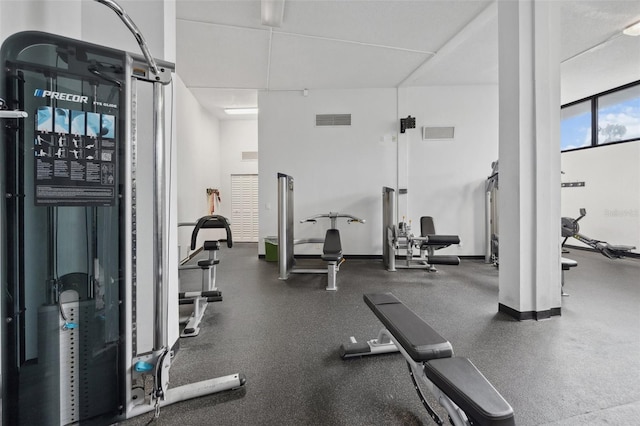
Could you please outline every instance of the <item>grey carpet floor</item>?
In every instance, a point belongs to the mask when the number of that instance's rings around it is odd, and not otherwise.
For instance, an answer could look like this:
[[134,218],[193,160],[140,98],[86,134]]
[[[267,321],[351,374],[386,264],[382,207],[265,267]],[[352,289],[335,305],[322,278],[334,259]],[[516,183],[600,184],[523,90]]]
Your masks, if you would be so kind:
[[[225,301],[208,305],[200,336],[182,339],[171,369],[171,387],[234,373],[243,373],[247,379],[246,387],[163,407],[155,425],[433,425],[414,391],[404,359],[399,353],[342,360],[337,351],[352,335],[359,341],[375,338],[381,326],[362,300],[362,293],[391,291],[451,343],[457,356],[469,357],[512,406],[518,425],[635,425],[640,424],[640,259],[611,260],[593,252],[574,250],[564,256],[577,260],[580,265],[567,273],[565,289],[571,296],[563,298],[562,315],[548,320],[518,322],[498,312],[498,269],[477,260],[463,259],[461,266],[441,266],[436,274],[420,270],[385,271],[378,260],[347,260],[339,270],[337,292],[325,292],[326,275],[294,275],[286,281],[278,280],[278,265],[258,258],[256,245],[245,243],[221,250],[217,282]],[[182,288],[196,288],[201,284],[199,271],[185,271],[180,273]],[[124,425],[144,425],[153,417],[149,414],[120,423]],[[436,411],[446,419],[443,409]]]

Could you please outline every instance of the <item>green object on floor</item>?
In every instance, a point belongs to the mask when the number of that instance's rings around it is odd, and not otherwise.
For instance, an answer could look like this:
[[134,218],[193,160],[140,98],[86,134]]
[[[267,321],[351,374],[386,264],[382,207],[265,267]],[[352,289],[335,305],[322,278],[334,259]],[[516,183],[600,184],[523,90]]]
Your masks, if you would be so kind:
[[276,237],[265,237],[265,260],[271,262],[278,262],[278,246]]

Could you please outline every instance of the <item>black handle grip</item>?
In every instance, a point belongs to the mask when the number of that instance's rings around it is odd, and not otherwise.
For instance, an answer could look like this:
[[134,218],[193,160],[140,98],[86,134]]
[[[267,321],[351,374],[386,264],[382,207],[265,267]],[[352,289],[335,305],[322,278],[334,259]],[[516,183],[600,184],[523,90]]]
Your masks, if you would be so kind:
[[199,230],[205,228],[224,228],[226,231],[226,239],[227,245],[230,249],[233,246],[232,235],[229,222],[227,218],[223,216],[217,215],[208,215],[200,218],[196,224],[192,233],[191,240],[191,250],[195,250],[197,237]]

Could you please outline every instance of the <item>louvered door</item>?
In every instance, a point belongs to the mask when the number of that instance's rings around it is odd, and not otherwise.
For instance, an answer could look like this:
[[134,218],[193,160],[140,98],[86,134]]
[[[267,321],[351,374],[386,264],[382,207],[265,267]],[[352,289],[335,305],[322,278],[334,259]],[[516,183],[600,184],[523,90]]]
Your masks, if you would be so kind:
[[234,241],[241,242],[258,242],[258,175],[254,174],[235,174],[231,176],[232,208],[231,227]]

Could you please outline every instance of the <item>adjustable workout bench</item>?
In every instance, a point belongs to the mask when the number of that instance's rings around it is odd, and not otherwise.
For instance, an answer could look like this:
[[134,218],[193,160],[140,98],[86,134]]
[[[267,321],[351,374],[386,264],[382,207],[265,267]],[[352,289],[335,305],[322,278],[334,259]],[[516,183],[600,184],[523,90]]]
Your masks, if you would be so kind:
[[[220,240],[208,240],[203,242],[203,249],[209,253],[208,258],[197,262],[197,265],[181,265],[178,270],[197,269],[202,269],[202,284],[201,291],[183,292],[179,292],[179,305],[193,305],[193,309],[191,315],[184,321],[186,325],[181,333],[181,337],[193,337],[199,334],[201,322],[208,303],[222,301],[222,295],[216,286],[216,268],[220,261],[217,256],[220,246]],[[224,228],[226,232],[226,243],[229,248],[233,247],[232,235],[229,223],[227,218],[219,215],[208,215],[200,218],[195,224],[191,223],[180,223],[179,226],[191,225],[195,225],[191,235],[191,250],[196,250],[197,235],[201,229]]]
[[340,236],[338,229],[327,229],[323,247],[323,253],[321,259],[327,262],[327,266],[328,284],[325,290],[337,290],[336,281],[336,276],[343,259]]
[[[384,326],[377,340],[400,351],[406,359],[414,386],[421,401],[431,417],[438,425],[442,425],[443,421],[428,403],[422,389],[428,389],[447,412],[453,425],[480,425],[503,426],[515,425],[513,409],[468,358],[454,357],[451,344],[440,335],[391,293],[364,294],[364,300]],[[363,345],[356,342],[352,339],[352,343],[341,346],[341,356],[345,358],[375,353],[370,342]]]

